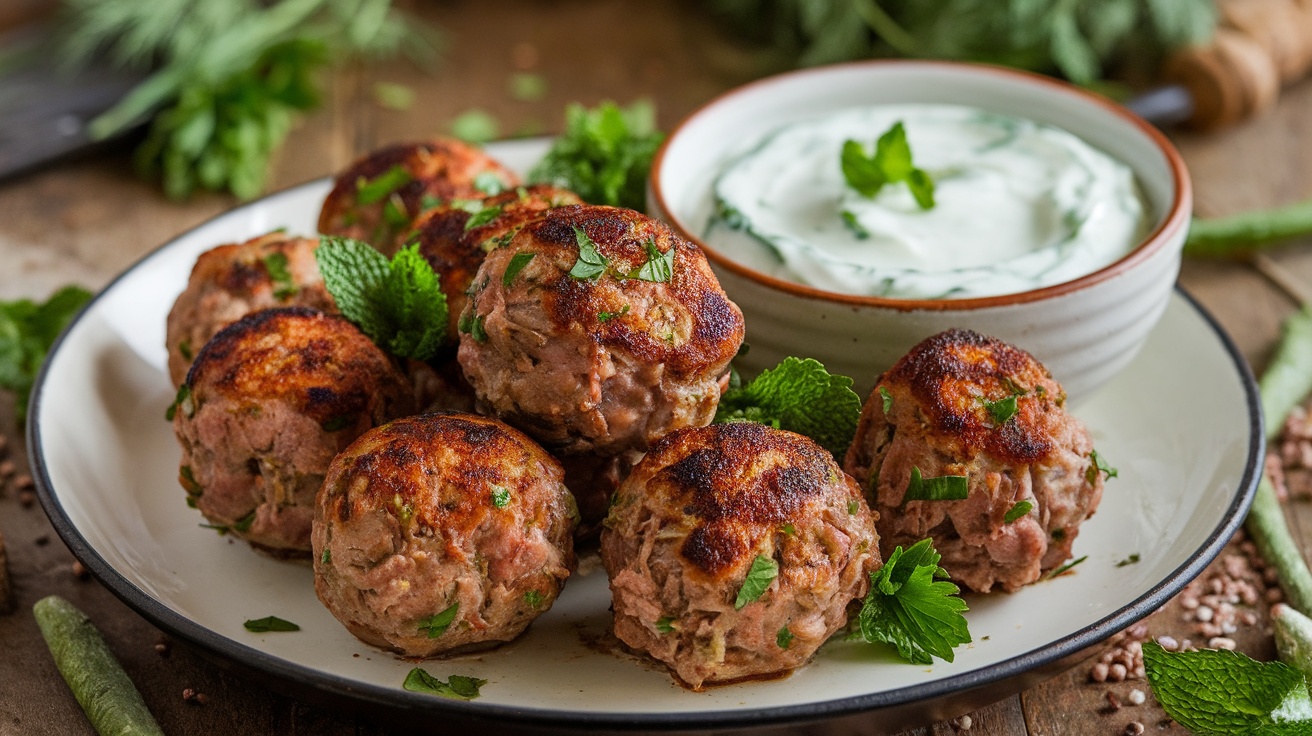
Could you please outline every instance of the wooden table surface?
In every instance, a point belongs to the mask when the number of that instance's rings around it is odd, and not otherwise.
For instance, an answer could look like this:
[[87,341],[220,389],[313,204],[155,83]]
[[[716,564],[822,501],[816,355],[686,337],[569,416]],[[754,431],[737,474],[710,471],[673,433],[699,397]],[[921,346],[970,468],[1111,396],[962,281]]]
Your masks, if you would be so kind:
[[[559,131],[564,103],[648,98],[655,102],[664,128],[719,92],[764,73],[759,54],[723,35],[694,4],[660,0],[520,0],[500,3],[453,1],[426,4],[419,9],[446,30],[445,61],[431,74],[398,63],[335,74],[326,106],[296,129],[273,167],[275,189],[331,173],[360,153],[385,143],[444,131],[461,112],[478,107],[500,119],[504,134]],[[0,393],[0,422],[17,474],[0,484],[0,521],[18,594],[18,612],[0,618],[0,736],[93,732],[49,659],[30,611],[33,601],[52,593],[64,595],[92,616],[168,734],[379,734],[392,732],[365,719],[308,706],[223,671],[133,613],[97,582],[74,575],[73,560],[38,506],[24,505],[25,450],[13,419],[13,397]],[[176,204],[133,176],[127,154],[113,151],[58,166],[0,185],[0,298],[42,297],[66,282],[98,288],[150,249],[235,204],[229,197],[209,195]],[[1312,81],[1288,89],[1274,113],[1234,130],[1207,135],[1173,134],[1193,173],[1199,215],[1218,215],[1312,197],[1312,86]],[[1089,671],[1092,658],[1018,695],[998,691],[996,704],[970,714],[969,734],[1049,736],[1122,733],[1129,722],[1142,722],[1150,734],[1180,734],[1185,730],[1167,720],[1149,692],[1146,704],[1131,705],[1131,690],[1149,691],[1145,683],[1092,684]],[[1250,262],[1187,262],[1180,282],[1219,320],[1257,371],[1262,368],[1274,345],[1280,320],[1294,309],[1294,301]],[[793,734],[877,733],[886,728],[876,717],[785,728]],[[1262,659],[1274,656],[1263,604],[1258,624],[1235,634],[1240,649]],[[375,102],[374,85],[379,81],[406,84],[417,93],[408,111],[385,110]],[[1292,246],[1269,259],[1293,279],[1312,286],[1312,258]],[[1146,620],[1150,634],[1185,636],[1187,626],[1177,600]],[[542,99],[518,100],[508,90],[516,72],[539,74],[548,84]],[[908,734],[962,733],[965,721],[921,724]],[[1295,524],[1312,532],[1312,513],[1305,502],[1289,506]],[[186,687],[206,695],[204,704],[183,700]],[[1112,709],[1108,693],[1124,704]]]

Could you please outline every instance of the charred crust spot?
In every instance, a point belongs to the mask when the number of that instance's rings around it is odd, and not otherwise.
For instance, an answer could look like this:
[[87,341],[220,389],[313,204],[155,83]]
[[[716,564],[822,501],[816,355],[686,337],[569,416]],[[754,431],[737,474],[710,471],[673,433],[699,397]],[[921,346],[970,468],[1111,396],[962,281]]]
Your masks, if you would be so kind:
[[681,556],[711,576],[719,577],[728,573],[752,551],[749,537],[741,527],[732,523],[712,522],[695,527],[686,538],[680,550]]

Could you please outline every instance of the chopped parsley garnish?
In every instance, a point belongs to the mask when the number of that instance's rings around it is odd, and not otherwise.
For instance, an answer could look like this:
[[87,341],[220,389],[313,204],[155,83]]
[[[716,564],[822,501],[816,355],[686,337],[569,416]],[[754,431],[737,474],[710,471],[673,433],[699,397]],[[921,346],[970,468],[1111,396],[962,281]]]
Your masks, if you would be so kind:
[[1139,553],[1132,553],[1127,557],[1115,563],[1115,567],[1119,568],[1140,562],[1141,557]]
[[489,170],[478,173],[473,180],[473,186],[477,189],[490,197],[498,194],[506,189],[506,183],[498,173]]
[[420,204],[421,213],[435,208],[441,206],[443,202],[440,198],[428,193],[426,193],[421,197]]
[[782,526],[781,530],[785,535],[791,537],[796,535],[796,529],[792,523],[786,523]]
[[848,377],[830,374],[818,360],[788,357],[773,369],[766,370],[749,383],[725,392],[721,398],[714,422],[751,421],[806,435],[838,457],[846,451],[855,433],[861,410],[861,399],[851,388],[853,381]]
[[1087,559],[1087,555],[1085,555],[1070,561],[1054,569],[1045,575],[1043,579],[1053,579],[1062,575]]
[[496,508],[501,509],[506,507],[510,503],[511,493],[509,489],[503,486],[497,485],[493,485],[491,495],[492,504]]
[[186,360],[189,361],[193,360],[194,355],[193,354],[190,342],[185,339],[179,342],[178,347],[179,354]]
[[275,632],[290,632],[299,631],[300,627],[296,624],[274,616],[269,616],[264,618],[244,621],[244,627],[249,631],[258,633]]
[[1000,426],[1004,424],[1018,412],[1017,395],[1013,394],[1005,398],[996,401],[992,401],[985,399],[981,399],[986,409],[996,426]]
[[1101,472],[1108,479],[1118,476],[1118,470],[1108,465],[1103,457],[1095,450],[1091,451],[1090,456],[1091,464],[1089,468],[1086,472],[1086,482],[1093,483],[1097,480],[1097,473]]
[[776,643],[779,648],[785,650],[789,648],[794,637],[788,627],[784,626],[776,633]]
[[579,257],[569,273],[571,277],[578,279],[595,279],[605,273],[609,265],[608,259],[598,251],[596,243],[578,226],[573,228],[579,249]]
[[496,219],[502,212],[502,207],[497,205],[483,207],[473,214],[466,222],[464,228],[466,232],[473,229],[486,225]]
[[663,633],[670,633],[677,630],[674,617],[664,616],[659,619],[655,622],[655,626],[658,632]]
[[927,210],[934,206],[934,182],[927,172],[914,166],[911,152],[903,123],[899,121],[877,139],[874,155],[870,155],[860,142],[848,139],[843,145],[841,155],[841,167],[846,183],[863,196],[869,198],[874,198],[886,184],[905,182],[920,208]]
[[320,560],[321,564],[326,565],[330,565],[332,560],[331,549],[326,547],[325,547],[321,555]]
[[849,515],[856,515],[860,508],[859,502],[855,500],[849,500],[847,504],[847,511]]
[[383,200],[399,188],[412,181],[413,177],[407,169],[400,165],[395,165],[375,178],[366,180],[362,177],[357,181],[356,202],[360,205],[371,205]]
[[253,510],[247,515],[232,525],[232,529],[244,533],[250,530],[256,517],[256,512]]
[[510,287],[517,275],[533,260],[536,254],[531,252],[517,252],[509,261],[501,279],[503,286]]
[[408,691],[428,694],[455,699],[469,700],[479,696],[481,686],[487,683],[488,680],[459,675],[451,675],[447,681],[443,681],[435,677],[422,668],[415,667],[407,675],[403,683],[403,688]]
[[538,590],[528,590],[523,596],[523,601],[532,608],[538,608],[543,601],[544,597]]
[[404,246],[390,260],[368,244],[353,239],[322,236],[316,259],[326,285],[342,314],[381,347],[398,356],[425,360],[435,355],[446,336],[447,304],[437,275],[415,245]]
[[892,396],[884,386],[878,386],[878,392],[882,401],[882,405],[883,413],[886,415],[891,411],[893,402]]
[[630,310],[630,305],[626,304],[617,312],[613,312],[603,311],[598,313],[598,321],[604,323],[621,316],[628,314]]
[[178,409],[182,409],[184,417],[191,418],[195,414],[195,404],[192,398],[190,386],[184,382],[178,389],[173,403],[166,410],[165,419],[172,422]]
[[409,215],[407,214],[404,202],[398,194],[393,193],[385,200],[382,212],[383,221],[390,226],[397,229],[405,226],[411,222]]
[[357,418],[353,415],[340,415],[331,418],[321,424],[321,428],[326,432],[335,432],[344,429],[354,423]]
[[969,492],[968,475],[948,475],[929,478],[923,478],[919,467],[913,466],[907,488],[904,497],[904,501],[949,501],[967,499]]
[[963,613],[968,607],[958,595],[959,588],[947,580],[948,575],[938,564],[941,557],[927,538],[904,550],[900,545],[891,553],[881,569],[871,574],[871,587],[858,614],[856,637],[872,643],[880,642],[892,645],[905,660],[917,664],[931,664],[934,656],[952,662],[956,645],[972,642]]
[[646,281],[663,283],[668,282],[672,279],[674,266],[675,248],[672,244],[666,252],[662,253],[655,244],[654,239],[649,239],[644,245],[648,259],[634,274],[635,278]]
[[468,312],[461,317],[458,326],[458,331],[465,334],[469,334],[476,342],[483,343],[487,341],[487,335],[483,325],[483,317],[472,312]]
[[427,632],[427,638],[432,639],[439,638],[450,626],[454,621],[458,613],[459,603],[453,603],[441,612],[429,617],[420,619],[418,629]]
[[734,603],[735,610],[739,610],[748,604],[758,599],[768,588],[778,574],[778,563],[771,558],[758,554],[754,559],[743,583],[739,590]]
[[840,214],[842,221],[848,228],[856,239],[861,240],[868,239],[871,235],[870,231],[862,224],[854,213],[848,210],[842,210]]
[[1005,523],[1009,524],[1029,514],[1033,507],[1033,503],[1027,500],[1023,500],[1016,503],[1012,508],[1008,510],[1004,516]]
[[202,495],[202,488],[196,479],[192,468],[188,465],[182,465],[179,469],[179,475],[180,483],[189,496],[198,496]]

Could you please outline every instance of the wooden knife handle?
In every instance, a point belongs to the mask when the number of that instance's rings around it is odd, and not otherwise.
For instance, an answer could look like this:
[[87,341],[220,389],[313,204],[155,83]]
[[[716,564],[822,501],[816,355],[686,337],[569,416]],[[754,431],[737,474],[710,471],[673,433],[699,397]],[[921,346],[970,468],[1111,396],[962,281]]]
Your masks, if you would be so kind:
[[1207,45],[1184,48],[1173,53],[1164,70],[1167,81],[1184,86],[1193,96],[1193,114],[1187,123],[1202,130],[1220,128],[1263,113],[1275,104],[1282,86],[1304,77],[1312,67],[1312,0],[1217,0],[1218,26],[1211,42]]

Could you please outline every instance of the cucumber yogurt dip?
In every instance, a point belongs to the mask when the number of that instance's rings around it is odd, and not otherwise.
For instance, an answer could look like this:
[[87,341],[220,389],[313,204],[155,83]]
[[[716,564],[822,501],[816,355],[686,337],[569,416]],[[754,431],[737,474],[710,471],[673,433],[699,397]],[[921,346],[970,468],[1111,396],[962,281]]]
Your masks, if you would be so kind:
[[[858,108],[776,129],[728,160],[714,180],[703,241],[732,259],[776,278],[847,295],[919,299],[968,298],[1017,293],[1065,282],[1099,270],[1121,258],[1141,242],[1152,224],[1151,212],[1129,167],[1060,128],[963,106],[928,104],[901,104]],[[872,150],[875,139],[901,121],[916,165],[934,180],[934,207],[922,210],[906,184],[887,185],[867,198],[846,183],[839,159],[845,140],[855,140]]]

